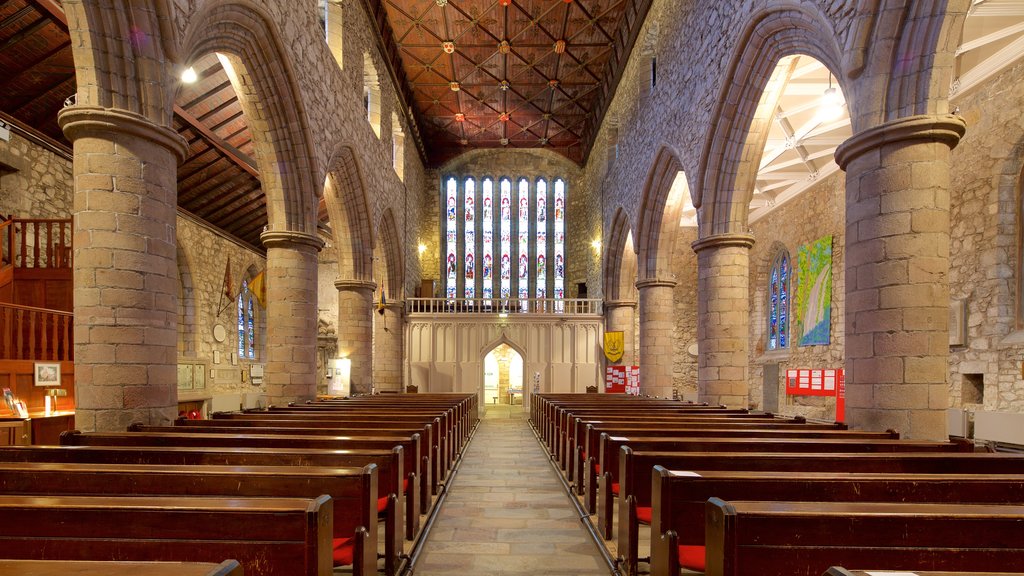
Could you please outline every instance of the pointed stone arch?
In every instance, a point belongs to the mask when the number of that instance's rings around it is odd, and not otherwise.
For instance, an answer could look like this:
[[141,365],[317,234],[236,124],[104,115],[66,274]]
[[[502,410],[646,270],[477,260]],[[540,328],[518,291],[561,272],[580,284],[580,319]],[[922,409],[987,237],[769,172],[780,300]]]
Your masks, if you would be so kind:
[[606,300],[633,300],[635,296],[634,291],[637,278],[637,256],[628,214],[624,208],[620,206],[615,212],[608,235],[608,243],[605,254],[606,258],[605,265],[604,292]]
[[334,244],[337,251],[340,278],[364,281],[373,281],[373,251],[375,246],[371,216],[361,173],[352,146],[340,145],[334,149],[329,162],[324,194],[334,238]]
[[[700,168],[694,183],[693,204],[698,209],[699,237],[704,238],[726,234],[746,233],[749,204],[773,109],[771,102],[772,93],[765,99],[766,89],[779,61],[788,55],[807,54],[818,60],[831,70],[839,70],[842,52],[827,20],[814,8],[792,4],[762,11],[753,16],[737,42],[738,49],[732,60],[720,93],[700,161]],[[846,94],[847,89],[841,76],[838,81]]]
[[405,266],[401,240],[395,220],[394,212],[391,208],[387,208],[382,215],[377,228],[377,235],[382,253],[385,274],[378,279],[383,281],[387,289],[386,294],[389,300],[397,301],[404,297],[404,276]]
[[681,215],[683,202],[680,187],[674,187],[675,180],[683,171],[678,155],[668,148],[664,146],[658,153],[648,173],[639,213],[636,236],[639,280],[671,277],[671,252]]
[[285,48],[278,25],[264,9],[246,0],[231,0],[227,2],[207,2],[191,19],[183,44],[186,61],[204,54],[216,53],[220,56],[243,109],[255,146],[261,186],[267,198],[269,230],[299,232],[315,238],[320,185],[315,178],[319,171],[304,102],[300,92],[290,56]]
[[179,238],[176,246],[177,256],[177,268],[179,284],[178,301],[178,358],[195,358],[197,351],[197,342],[196,295],[193,280],[191,258]]

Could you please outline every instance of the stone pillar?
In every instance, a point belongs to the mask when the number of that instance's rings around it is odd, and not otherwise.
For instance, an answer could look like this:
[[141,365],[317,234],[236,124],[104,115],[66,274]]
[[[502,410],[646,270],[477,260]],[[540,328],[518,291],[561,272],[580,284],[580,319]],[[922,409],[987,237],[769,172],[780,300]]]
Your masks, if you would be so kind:
[[943,440],[947,437],[945,412],[948,406],[949,222],[949,153],[966,131],[963,119],[949,115],[905,117],[858,133],[837,149],[836,161],[846,172],[846,295],[845,326],[846,420],[855,428],[869,430],[897,429],[907,438]]
[[318,252],[325,244],[319,237],[302,232],[273,230],[262,233],[261,239],[267,250],[267,305],[265,354],[265,380],[269,404],[280,404],[314,398],[316,394],[317,372],[316,354],[317,350],[317,286]]
[[635,324],[636,302],[621,300],[605,301],[603,305],[606,315],[606,331],[611,332],[620,331],[624,332],[624,351],[622,359],[618,362],[610,364],[631,366],[635,364]]
[[673,360],[674,353],[673,338],[675,326],[674,317],[674,298],[673,289],[676,284],[675,280],[659,279],[643,279],[636,283],[639,293],[640,335],[640,352],[639,357],[641,394],[666,398],[672,398],[673,382]]
[[710,236],[694,242],[692,246],[698,258],[698,400],[712,404],[723,404],[731,408],[747,408],[749,404],[748,382],[749,298],[749,253],[754,241],[751,235],[734,233]]
[[339,292],[338,353],[339,358],[350,358],[352,362],[351,371],[351,393],[369,394],[372,388],[373,364],[373,317],[375,306],[373,298],[377,285],[371,281],[349,280],[336,280],[335,285]]
[[372,370],[373,374],[372,382],[378,391],[384,390],[400,392],[404,392],[403,381],[404,318],[403,307],[402,303],[387,303],[383,311],[378,310],[374,318],[375,324],[374,334]]
[[123,431],[132,420],[161,425],[172,421],[177,413],[176,373],[178,284],[176,258],[176,165],[186,157],[187,145],[180,135],[137,114],[123,110],[74,105],[61,111],[58,120],[66,136],[73,142],[74,202],[74,334],[76,413],[76,427],[85,431]]

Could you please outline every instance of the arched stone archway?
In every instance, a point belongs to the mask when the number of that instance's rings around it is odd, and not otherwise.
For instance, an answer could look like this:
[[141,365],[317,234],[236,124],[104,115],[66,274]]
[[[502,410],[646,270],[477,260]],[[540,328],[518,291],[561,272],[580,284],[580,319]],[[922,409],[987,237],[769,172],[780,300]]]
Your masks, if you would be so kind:
[[605,266],[604,289],[605,299],[603,305],[605,313],[606,331],[610,332],[623,331],[624,351],[622,358],[614,364],[632,365],[636,362],[635,353],[636,338],[635,327],[635,317],[638,295],[635,287],[637,279],[637,257],[634,246],[633,235],[626,210],[620,207],[614,213],[608,238]]
[[378,300],[377,313],[374,317],[373,370],[373,385],[379,390],[402,391],[402,385],[405,319],[403,309],[404,264],[400,237],[398,235],[393,211],[389,207],[384,213],[377,228],[379,241],[375,254],[375,278],[381,279],[378,294],[383,291],[386,297],[384,307]]

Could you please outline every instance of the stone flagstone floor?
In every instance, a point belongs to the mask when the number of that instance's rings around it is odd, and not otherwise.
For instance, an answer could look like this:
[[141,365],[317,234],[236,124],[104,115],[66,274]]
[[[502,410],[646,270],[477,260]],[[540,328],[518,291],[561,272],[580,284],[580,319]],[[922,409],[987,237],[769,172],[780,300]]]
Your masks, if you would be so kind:
[[497,575],[606,576],[608,571],[594,543],[590,540],[545,453],[532,432],[522,406],[489,406],[467,451],[415,568],[416,576],[449,576],[454,574]]

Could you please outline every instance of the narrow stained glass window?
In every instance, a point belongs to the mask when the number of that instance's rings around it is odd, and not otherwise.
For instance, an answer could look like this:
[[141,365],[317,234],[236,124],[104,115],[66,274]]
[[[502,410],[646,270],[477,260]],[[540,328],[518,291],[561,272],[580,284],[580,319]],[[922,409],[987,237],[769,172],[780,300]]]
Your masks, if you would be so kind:
[[789,257],[787,252],[782,251],[776,257],[771,268],[769,277],[767,350],[773,350],[788,348],[789,274]]
[[245,303],[248,292],[248,285],[243,281],[241,290],[237,298],[237,318],[238,352],[239,358],[245,358],[246,336],[246,323],[245,312],[246,308]]
[[518,294],[522,311],[527,311],[527,299],[529,299],[529,185],[527,180],[524,178],[519,181],[518,192]]
[[254,298],[249,289],[247,282],[243,282],[237,300],[238,326],[238,355],[240,359],[255,359],[255,319]]
[[457,183],[453,177],[447,181],[446,192],[446,297],[452,299],[456,297],[457,283]]
[[[464,206],[465,222],[464,227],[464,261],[464,296],[468,299],[475,299],[475,275],[476,271],[475,252],[475,181],[468,178],[465,182],[464,193],[465,197]],[[473,306],[471,301],[468,306]]]
[[[554,182],[554,299],[559,300],[564,299],[565,261],[565,184],[563,180],[559,179]],[[562,311],[564,304],[556,301],[556,311]]]
[[536,183],[536,233],[537,237],[536,248],[536,298],[547,298],[547,249],[548,245],[547,232],[547,216],[546,212],[547,194],[547,182],[542,179]]
[[511,182],[508,178],[500,181],[500,244],[501,256],[500,271],[501,291],[500,295],[502,299],[509,299],[511,294]]
[[493,182],[490,178],[483,180],[482,189],[482,232],[483,236],[482,289],[482,297],[486,299],[493,299],[493,215],[492,211],[493,193]]

